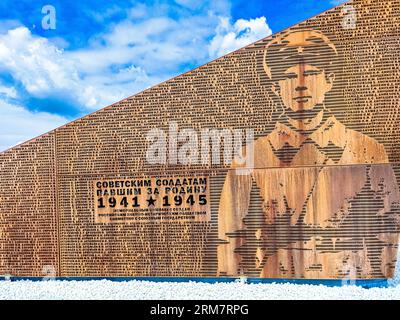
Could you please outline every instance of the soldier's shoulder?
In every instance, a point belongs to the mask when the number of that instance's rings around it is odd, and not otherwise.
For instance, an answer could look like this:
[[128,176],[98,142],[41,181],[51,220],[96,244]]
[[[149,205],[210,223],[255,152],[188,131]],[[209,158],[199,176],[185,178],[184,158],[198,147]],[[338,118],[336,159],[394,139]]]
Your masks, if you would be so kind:
[[346,133],[346,150],[361,157],[361,160],[368,162],[387,162],[388,160],[387,154],[384,145],[374,138],[366,134],[350,128],[346,127],[345,131]]
[[[271,133],[264,136],[259,137],[252,142],[247,144],[241,148],[242,160],[244,156],[248,160],[252,161],[252,166],[255,168],[264,168],[274,166],[276,161],[274,161],[274,154],[271,146],[270,137]],[[232,164],[232,168],[237,168],[244,167],[243,163],[236,156]]]
[[254,143],[254,147],[255,149],[264,151],[268,150],[268,151],[272,149],[271,146],[271,139],[272,133],[270,133],[266,135],[255,139]]

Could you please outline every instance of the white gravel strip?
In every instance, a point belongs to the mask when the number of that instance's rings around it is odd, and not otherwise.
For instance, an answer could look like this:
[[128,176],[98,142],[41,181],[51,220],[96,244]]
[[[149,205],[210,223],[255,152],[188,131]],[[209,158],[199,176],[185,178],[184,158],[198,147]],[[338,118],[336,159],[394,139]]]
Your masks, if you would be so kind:
[[246,284],[241,281],[225,283],[177,282],[164,282],[142,281],[135,280],[129,281],[92,280],[88,281],[73,281],[59,280],[37,281],[22,280],[18,281],[0,281],[0,300],[22,300],[26,299],[39,300],[44,299],[53,300],[79,300],[83,299],[110,300],[116,299],[121,300],[243,300],[378,300],[400,300],[400,251],[399,249],[395,278],[389,281],[389,286],[385,288],[375,288],[365,289],[359,286],[350,285],[330,287],[319,285],[282,284],[272,283]]
[[366,289],[356,286],[328,287],[321,285],[275,284],[247,284],[238,282],[232,283],[214,283],[216,284],[193,282],[163,282],[137,281],[115,282],[107,280],[75,281],[62,281],[58,280],[44,281],[0,281],[0,300],[25,299],[55,299],[59,300],[94,299],[106,300],[111,299],[133,300],[148,299],[173,300],[187,299],[224,300],[247,299],[266,299],[270,300],[281,299],[287,300],[308,299],[314,299],[318,300],[325,299],[354,299],[361,300],[400,299],[400,285],[386,288],[376,288]]

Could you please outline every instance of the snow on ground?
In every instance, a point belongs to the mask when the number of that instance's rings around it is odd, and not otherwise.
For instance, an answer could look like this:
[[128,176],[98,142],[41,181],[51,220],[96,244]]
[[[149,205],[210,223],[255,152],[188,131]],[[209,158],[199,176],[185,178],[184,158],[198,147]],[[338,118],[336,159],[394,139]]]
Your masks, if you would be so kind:
[[365,289],[355,286],[328,287],[321,285],[275,284],[247,284],[238,282],[224,283],[176,282],[163,282],[141,281],[134,280],[130,281],[116,282],[108,280],[72,281],[53,280],[49,281],[32,281],[23,280],[19,281],[0,281],[0,299],[65,299],[69,300],[80,299],[131,299],[135,300],[144,299],[171,299],[175,300],[186,299],[201,299],[224,300],[247,299],[283,299],[287,300],[306,299],[388,299],[400,300],[400,285],[384,288],[377,288]]

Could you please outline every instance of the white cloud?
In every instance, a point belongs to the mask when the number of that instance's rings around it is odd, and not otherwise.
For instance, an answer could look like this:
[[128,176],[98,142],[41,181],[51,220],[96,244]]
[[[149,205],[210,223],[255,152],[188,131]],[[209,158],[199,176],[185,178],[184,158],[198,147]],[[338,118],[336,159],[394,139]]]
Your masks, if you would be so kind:
[[4,95],[6,99],[16,99],[18,96],[17,90],[13,87],[5,86],[0,84],[0,96]]
[[93,40],[91,47],[69,53],[79,66],[80,70],[90,74],[100,70],[104,71],[113,65],[133,64],[144,69],[151,76],[156,75],[164,79],[176,75],[181,71],[180,66],[186,64],[203,64],[208,58],[208,38],[212,36],[219,19],[215,16],[192,16],[176,20],[166,17],[152,17],[151,9],[141,6],[140,11],[147,10],[147,20],[124,20],[114,26],[109,32],[99,35]]
[[268,25],[265,17],[261,17],[249,20],[241,19],[237,20],[232,26],[228,17],[221,17],[218,25],[216,29],[216,33],[209,46],[209,53],[211,57],[218,57],[257,41],[272,34],[272,32]]
[[68,122],[66,118],[48,113],[40,112],[39,113],[31,112],[22,107],[10,104],[0,99],[0,115],[1,113],[0,122],[0,152],[15,145],[56,128]]
[[[89,74],[104,72],[116,65],[134,65],[143,69],[148,75],[148,85],[156,84],[158,80],[165,80],[182,72],[182,66],[194,66],[203,64],[209,60],[208,47],[209,41],[215,34],[215,29],[218,25],[220,15],[228,16],[230,12],[230,4],[227,0],[198,2],[191,0],[175,0],[181,6],[176,6],[159,3],[152,5],[142,3],[134,5],[127,12],[127,18],[111,26],[104,32],[97,35],[90,40],[90,46],[86,48],[72,52],[67,53],[76,62],[80,71]],[[196,7],[196,12],[190,9]]]
[[0,68],[10,73],[14,79],[22,83],[22,84],[30,95],[37,97],[53,96],[58,93],[66,92],[77,95],[77,101],[83,105],[88,105],[88,98],[79,94],[82,88],[78,72],[73,62],[65,57],[62,50],[61,50],[44,38],[33,36],[27,28],[23,27],[18,28],[10,30],[5,34],[0,36]]
[[[119,61],[127,62],[132,60],[132,53],[128,50],[119,52],[116,46],[107,48],[99,54],[94,48],[87,51],[87,54],[81,54],[76,58],[74,54],[58,48],[55,44],[44,38],[32,35],[26,27],[17,27],[0,36],[0,70],[7,72],[17,81],[21,83],[25,89],[31,96],[40,98],[53,97],[72,101],[84,112],[100,108],[117,101],[136,92],[151,83],[144,70],[133,65],[127,71],[126,66],[113,72],[106,71],[110,65]],[[17,93],[8,88],[0,88],[0,92],[11,98],[15,98]],[[92,61],[96,61],[92,69]]]

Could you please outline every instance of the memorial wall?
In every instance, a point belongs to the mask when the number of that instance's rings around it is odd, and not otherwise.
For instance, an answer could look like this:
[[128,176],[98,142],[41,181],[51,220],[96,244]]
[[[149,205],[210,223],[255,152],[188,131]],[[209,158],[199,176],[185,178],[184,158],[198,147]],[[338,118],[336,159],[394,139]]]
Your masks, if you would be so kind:
[[353,0],[220,58],[6,151],[0,153],[0,274],[41,277],[53,269],[56,276],[130,277],[139,276],[288,278],[293,279],[341,279],[350,276],[359,279],[392,278],[395,269],[400,227],[400,125],[400,0]]

